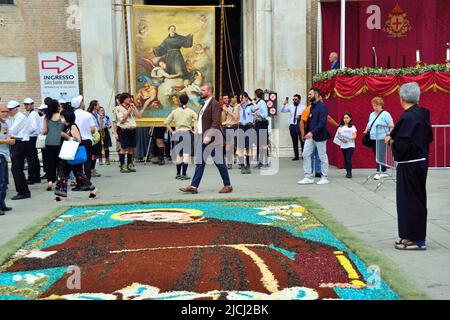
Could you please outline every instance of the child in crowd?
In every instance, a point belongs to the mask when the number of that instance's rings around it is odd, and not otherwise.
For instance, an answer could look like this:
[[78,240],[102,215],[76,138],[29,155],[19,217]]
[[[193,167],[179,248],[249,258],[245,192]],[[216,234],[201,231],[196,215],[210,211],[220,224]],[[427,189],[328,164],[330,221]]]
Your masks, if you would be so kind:
[[339,144],[343,154],[345,163],[346,172],[346,178],[352,178],[352,159],[355,148],[355,140],[357,136],[357,130],[353,123],[351,114],[347,111],[343,116],[339,127],[337,131],[337,140]]
[[99,112],[99,122],[101,130],[100,133],[101,137],[102,153],[102,158],[100,162],[100,165],[104,164],[103,163],[103,158],[105,158],[105,163],[106,165],[110,165],[110,155],[109,148],[112,147],[112,142],[109,130],[111,129],[112,125],[110,118],[105,114],[105,109],[102,107],[100,107]]
[[[195,126],[196,128],[198,118],[197,113],[188,107],[189,97],[184,94],[179,97],[180,103],[179,107],[171,112],[165,122],[167,129],[173,137],[173,141],[175,142],[175,146],[173,149],[177,158],[176,160],[177,174],[175,178],[181,180],[190,180],[191,178],[187,176],[187,171],[191,156],[191,151],[193,146],[194,138],[193,132],[195,132]],[[174,123],[176,129],[174,131],[170,124]]]

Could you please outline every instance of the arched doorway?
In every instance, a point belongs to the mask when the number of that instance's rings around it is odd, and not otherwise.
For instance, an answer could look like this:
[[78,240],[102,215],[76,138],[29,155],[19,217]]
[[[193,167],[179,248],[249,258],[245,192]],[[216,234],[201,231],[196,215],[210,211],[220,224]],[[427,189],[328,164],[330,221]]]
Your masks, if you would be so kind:
[[[237,94],[243,89],[243,73],[243,29],[242,0],[225,0],[225,5],[234,5],[234,8],[226,8],[226,16],[228,24],[231,46],[228,44],[229,51],[228,56],[231,78],[228,74],[227,60],[224,50],[223,57],[223,66],[222,71],[223,75],[222,80],[223,81],[222,90],[223,94],[227,94],[233,92]],[[145,0],[143,4],[148,5],[181,6],[220,6],[221,1],[217,0]],[[220,50],[221,11],[219,7],[216,10],[216,80],[215,78],[216,94],[219,92],[218,88],[220,81],[220,63],[219,65]],[[235,63],[233,64],[231,53]],[[229,43],[227,40],[225,43]],[[234,67],[236,67],[236,72]]]

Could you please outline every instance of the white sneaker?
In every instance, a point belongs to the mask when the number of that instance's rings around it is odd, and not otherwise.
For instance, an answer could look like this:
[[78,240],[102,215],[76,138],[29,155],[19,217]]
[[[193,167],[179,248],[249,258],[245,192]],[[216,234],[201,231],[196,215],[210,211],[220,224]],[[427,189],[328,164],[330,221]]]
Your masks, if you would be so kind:
[[298,184],[302,185],[313,184],[314,184],[314,180],[312,179],[304,177],[306,178],[302,179],[304,180],[298,181]]
[[381,173],[383,174],[380,174],[380,179],[390,177],[390,175],[385,173]]
[[380,174],[376,174],[373,179],[376,180],[380,180],[381,176],[380,178]]
[[324,185],[329,184],[329,180],[325,177],[322,177],[318,183],[316,184],[319,185]]

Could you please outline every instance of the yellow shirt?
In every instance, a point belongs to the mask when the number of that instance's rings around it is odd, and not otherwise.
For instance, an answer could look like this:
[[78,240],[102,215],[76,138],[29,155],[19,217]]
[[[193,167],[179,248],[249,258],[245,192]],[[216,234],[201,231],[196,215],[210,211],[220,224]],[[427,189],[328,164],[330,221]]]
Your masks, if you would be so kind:
[[166,126],[171,125],[172,122],[174,122],[177,131],[188,131],[192,130],[193,123],[197,122],[198,117],[196,112],[191,109],[178,107],[178,108],[172,111],[166,120],[165,123]]
[[125,107],[121,106],[116,107],[116,112],[118,123],[117,125],[122,129],[135,129],[137,126],[136,121],[136,117],[134,113],[135,112],[131,112],[126,121],[123,121],[124,117],[125,117],[125,113],[128,113],[128,111]]

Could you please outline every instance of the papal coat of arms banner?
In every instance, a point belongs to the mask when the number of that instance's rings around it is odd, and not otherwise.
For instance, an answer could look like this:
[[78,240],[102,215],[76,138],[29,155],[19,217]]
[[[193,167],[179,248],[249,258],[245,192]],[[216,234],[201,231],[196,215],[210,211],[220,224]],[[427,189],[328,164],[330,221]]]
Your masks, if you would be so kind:
[[198,112],[201,105],[200,88],[203,83],[214,83],[215,75],[215,7],[180,7],[158,6],[133,6],[133,31],[134,73],[135,101],[137,105],[143,112],[144,123],[161,124],[171,111],[179,105],[178,97],[182,94],[187,94],[190,99],[190,107]]

